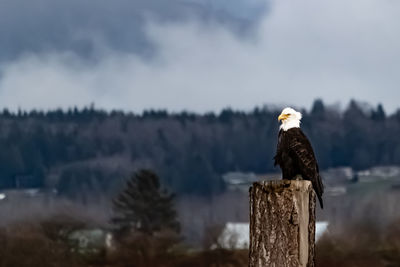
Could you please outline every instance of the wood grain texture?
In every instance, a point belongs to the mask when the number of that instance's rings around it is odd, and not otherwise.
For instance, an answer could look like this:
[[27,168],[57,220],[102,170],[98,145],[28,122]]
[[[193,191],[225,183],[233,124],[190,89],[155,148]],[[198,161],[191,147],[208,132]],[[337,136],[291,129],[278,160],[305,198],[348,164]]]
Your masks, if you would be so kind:
[[266,181],[254,183],[250,190],[250,240],[249,267],[256,267],[267,266],[276,267],[314,267],[315,217],[315,204],[316,198],[310,181],[284,180],[277,181]]

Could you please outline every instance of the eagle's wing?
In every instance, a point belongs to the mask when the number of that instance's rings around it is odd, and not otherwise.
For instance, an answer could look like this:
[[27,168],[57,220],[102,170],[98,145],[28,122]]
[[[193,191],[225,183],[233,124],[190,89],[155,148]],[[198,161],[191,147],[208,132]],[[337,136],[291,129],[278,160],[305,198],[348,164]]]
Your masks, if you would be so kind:
[[278,141],[277,146],[276,153],[274,157],[274,166],[278,165],[279,163],[282,152],[282,147],[281,143],[282,135],[282,130],[280,130],[278,134]]
[[319,168],[311,145],[309,141],[302,131],[299,128],[299,134],[297,134],[291,138],[290,147],[290,151],[293,157],[295,157],[299,168],[301,170],[303,178],[311,181],[314,189],[320,202],[322,209],[323,207],[322,196],[324,189],[322,182],[321,176],[319,174]]

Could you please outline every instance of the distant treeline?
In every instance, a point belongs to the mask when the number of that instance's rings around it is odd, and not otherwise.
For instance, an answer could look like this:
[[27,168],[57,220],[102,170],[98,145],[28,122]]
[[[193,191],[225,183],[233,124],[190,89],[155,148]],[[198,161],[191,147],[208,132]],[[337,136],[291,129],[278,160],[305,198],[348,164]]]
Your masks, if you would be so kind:
[[[58,110],[45,112],[37,111],[12,113],[5,109],[0,114],[0,188],[31,187],[56,188],[61,195],[78,198],[85,192],[114,193],[131,172],[140,168],[150,168],[157,172],[165,185],[170,187],[174,192],[181,193],[206,195],[224,191],[224,184],[220,176],[227,172],[236,171],[262,173],[279,171],[273,165],[272,159],[275,152],[277,135],[279,125],[277,119],[280,111],[266,107],[244,112],[226,109],[218,114],[212,113],[201,115],[186,112],[170,114],[166,111],[145,111],[141,115],[116,111],[108,112],[96,109],[92,106],[82,109]],[[313,143],[321,169],[339,166],[350,166],[356,169],[362,169],[377,165],[400,164],[400,111],[390,116],[386,115],[381,104],[377,108],[367,109],[353,100],[343,112],[327,106],[320,100],[315,100],[311,111],[302,110],[303,116],[302,127]]]

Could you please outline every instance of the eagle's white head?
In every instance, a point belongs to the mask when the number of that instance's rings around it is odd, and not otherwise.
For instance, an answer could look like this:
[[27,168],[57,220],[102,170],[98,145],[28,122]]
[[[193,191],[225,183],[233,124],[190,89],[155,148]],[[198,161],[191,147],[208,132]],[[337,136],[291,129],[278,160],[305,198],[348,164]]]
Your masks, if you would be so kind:
[[286,131],[292,128],[299,128],[300,126],[300,121],[303,115],[292,108],[288,107],[284,109],[283,109],[282,113],[279,115],[278,120],[283,122],[282,123],[279,129],[284,129],[282,130]]

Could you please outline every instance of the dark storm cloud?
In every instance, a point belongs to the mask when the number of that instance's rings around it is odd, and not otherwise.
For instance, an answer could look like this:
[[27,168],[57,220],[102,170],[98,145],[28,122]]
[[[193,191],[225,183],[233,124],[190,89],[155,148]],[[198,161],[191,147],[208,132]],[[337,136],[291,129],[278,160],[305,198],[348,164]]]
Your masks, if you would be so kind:
[[38,53],[56,51],[72,51],[84,57],[95,56],[98,49],[102,49],[101,45],[106,45],[108,49],[145,54],[151,51],[151,46],[144,36],[143,27],[146,16],[162,22],[167,22],[183,20],[190,17],[194,17],[205,20],[217,20],[237,28],[244,27],[261,14],[264,4],[254,0],[245,5],[244,0],[234,3],[223,1],[166,0],[0,0],[0,60],[12,60],[25,53]]

